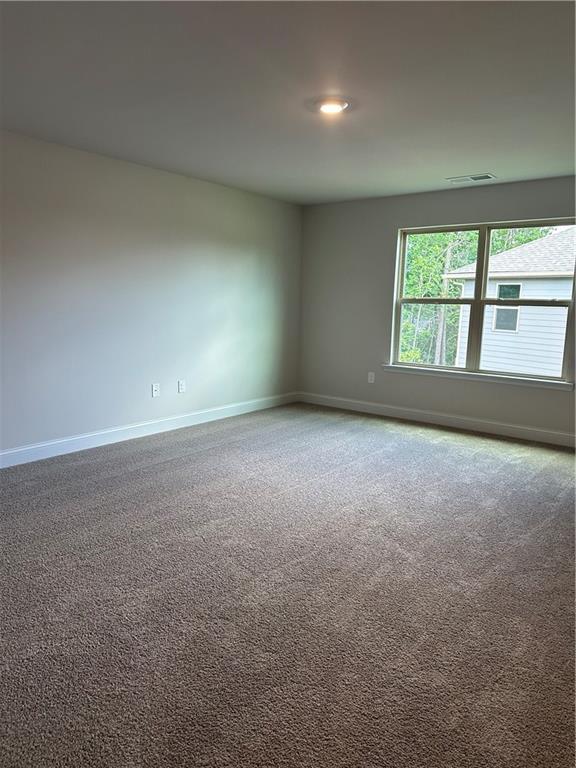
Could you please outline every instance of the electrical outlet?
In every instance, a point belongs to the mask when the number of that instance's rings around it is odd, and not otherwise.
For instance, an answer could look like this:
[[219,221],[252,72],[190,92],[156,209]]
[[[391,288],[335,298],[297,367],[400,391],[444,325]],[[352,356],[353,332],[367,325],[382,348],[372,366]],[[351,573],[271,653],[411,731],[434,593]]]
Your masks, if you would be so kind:
[[370,384],[374,384],[375,382],[375,373],[373,372],[368,372],[368,383]]
[[182,379],[177,381],[177,389],[178,393],[185,393],[186,391],[186,381]]
[[153,399],[155,397],[159,397],[160,395],[160,384],[158,383],[154,383],[151,387],[152,395]]

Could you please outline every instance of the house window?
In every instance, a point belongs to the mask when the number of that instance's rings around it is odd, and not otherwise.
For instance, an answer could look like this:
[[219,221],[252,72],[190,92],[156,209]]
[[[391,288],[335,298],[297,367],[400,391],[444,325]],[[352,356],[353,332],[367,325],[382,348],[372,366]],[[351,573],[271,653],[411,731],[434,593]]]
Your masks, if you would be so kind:
[[[493,313],[494,317],[493,326],[493,331],[517,332],[518,328],[519,307],[504,307],[500,306],[495,308]],[[497,297],[500,299],[516,299],[520,297],[521,284],[517,283],[499,283],[497,287]]]
[[576,227],[573,220],[472,225],[462,227],[400,230],[392,357],[392,364],[405,367],[542,379],[573,380],[572,331]]

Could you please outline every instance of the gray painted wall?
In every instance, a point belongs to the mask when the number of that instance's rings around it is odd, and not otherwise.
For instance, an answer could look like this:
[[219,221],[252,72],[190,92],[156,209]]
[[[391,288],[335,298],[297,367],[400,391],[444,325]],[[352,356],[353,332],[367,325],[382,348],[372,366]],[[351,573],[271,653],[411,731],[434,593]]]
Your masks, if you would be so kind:
[[[2,317],[2,448],[10,448],[291,391],[296,388],[300,279],[300,210],[296,207],[225,187],[9,134],[3,146]],[[151,383],[161,383],[161,397],[151,399]],[[187,381],[187,393],[177,394],[177,378]]]
[[[2,448],[7,449],[293,391],[304,391],[551,430],[573,431],[572,393],[492,383],[455,381],[414,374],[389,373],[379,367],[389,351],[397,232],[398,227],[572,215],[574,207],[572,179],[558,179],[309,207],[304,210],[301,248],[301,209],[241,191],[10,134],[4,141],[3,176],[1,391]],[[187,379],[187,393],[177,394],[176,379]],[[161,398],[151,398],[151,383],[161,383]],[[367,384],[367,371],[376,371],[376,384]]]
[[[461,381],[416,373],[389,372],[380,366],[389,356],[398,228],[568,216],[574,215],[574,189],[572,177],[535,181],[314,206],[304,208],[303,240],[304,244],[302,309],[301,388],[310,393],[374,402],[390,406],[426,410],[553,431],[573,432],[573,392],[476,381]],[[375,384],[367,384],[367,371],[377,372]]]

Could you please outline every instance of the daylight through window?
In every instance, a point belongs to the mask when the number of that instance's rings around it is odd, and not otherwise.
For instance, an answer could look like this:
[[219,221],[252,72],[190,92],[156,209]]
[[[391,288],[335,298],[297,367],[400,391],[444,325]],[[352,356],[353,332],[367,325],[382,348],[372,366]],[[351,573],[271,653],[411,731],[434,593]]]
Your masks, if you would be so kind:
[[448,369],[534,378],[570,380],[572,364],[568,336],[572,325],[574,272],[576,256],[576,226],[555,221],[535,224],[483,225],[459,228],[401,231],[394,327],[393,363],[406,366]]

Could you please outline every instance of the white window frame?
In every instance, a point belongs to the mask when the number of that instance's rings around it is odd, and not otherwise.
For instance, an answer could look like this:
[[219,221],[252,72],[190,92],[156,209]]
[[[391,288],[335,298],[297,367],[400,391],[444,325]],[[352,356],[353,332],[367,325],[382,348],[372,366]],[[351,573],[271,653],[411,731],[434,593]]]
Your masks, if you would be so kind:
[[[545,384],[574,387],[574,297],[575,293],[574,276],[571,297],[567,299],[503,299],[487,296],[490,236],[493,229],[574,225],[576,221],[573,217],[555,219],[493,222],[488,223],[411,228],[401,228],[398,232],[398,247],[396,265],[394,304],[390,358],[385,367],[400,371],[411,371],[485,380],[511,380],[516,383]],[[567,321],[563,354],[562,374],[557,377],[481,369],[480,362],[485,306],[529,307],[533,306],[552,307],[565,307],[567,311]],[[407,239],[410,234],[456,231],[478,231],[478,240],[474,295],[468,298],[423,298],[403,296],[404,272]],[[401,312],[403,304],[469,305],[470,309],[466,363],[464,367],[454,367],[404,362],[399,360]]]
[[[506,329],[498,328],[496,324],[499,310],[503,307],[494,307],[492,322],[492,331],[498,333],[509,333],[513,334],[518,333],[520,314],[520,307],[506,307],[506,309],[516,309],[516,321],[514,329]],[[522,283],[517,281],[498,281],[496,284],[496,297],[500,299],[499,290],[501,286],[514,285],[519,287],[519,299],[522,295]]]

